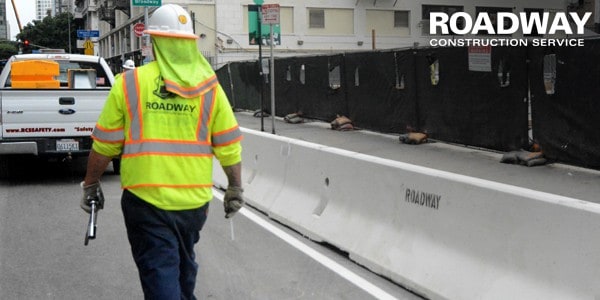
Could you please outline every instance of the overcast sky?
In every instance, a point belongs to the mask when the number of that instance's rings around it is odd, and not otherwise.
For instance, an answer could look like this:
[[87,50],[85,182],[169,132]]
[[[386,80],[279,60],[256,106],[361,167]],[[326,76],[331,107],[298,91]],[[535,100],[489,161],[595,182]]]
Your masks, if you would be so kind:
[[[19,0],[14,2],[17,7],[17,11],[22,27],[24,27],[35,18],[35,0]],[[6,14],[8,22],[10,25],[10,39],[15,41],[15,37],[19,32],[19,28],[12,5],[12,0],[6,0]]]

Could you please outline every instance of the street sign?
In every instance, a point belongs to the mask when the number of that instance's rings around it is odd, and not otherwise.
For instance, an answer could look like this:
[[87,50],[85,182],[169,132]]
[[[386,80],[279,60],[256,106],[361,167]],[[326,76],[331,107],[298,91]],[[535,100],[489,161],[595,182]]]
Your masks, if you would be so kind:
[[86,39],[92,37],[99,37],[99,31],[97,30],[77,30],[77,37],[80,39]]
[[84,42],[83,47],[86,49],[93,49],[94,47],[94,46],[93,42],[89,39],[88,39]]
[[145,24],[141,23],[136,23],[133,28],[134,33],[136,37],[141,37],[145,28]]
[[161,6],[161,0],[133,0],[132,3],[133,6]]
[[83,46],[84,46],[84,54],[87,55],[94,55],[94,46],[93,42],[90,39],[86,39]]
[[142,46],[141,53],[142,51],[142,56],[146,57],[150,57],[152,54],[152,45],[144,45],[146,46]]
[[268,45],[270,41],[270,27],[273,26],[274,36],[274,44],[281,45],[281,30],[279,24],[269,24],[261,23],[259,16],[263,13],[260,5],[248,5],[248,19],[249,41],[249,45]]
[[264,4],[261,6],[262,10],[262,23],[265,24],[279,24],[280,22],[280,8],[279,4]]

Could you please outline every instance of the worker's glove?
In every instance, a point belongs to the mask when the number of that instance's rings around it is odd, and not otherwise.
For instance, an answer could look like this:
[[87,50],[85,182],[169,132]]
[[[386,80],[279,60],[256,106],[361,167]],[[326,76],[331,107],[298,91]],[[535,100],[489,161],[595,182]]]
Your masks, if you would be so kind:
[[83,196],[81,200],[80,206],[86,213],[91,213],[91,201],[96,201],[96,209],[98,210],[103,209],[104,200],[104,196],[101,187],[100,182],[88,185],[84,185],[83,180],[80,185],[83,190]]
[[226,191],[224,197],[224,204],[225,218],[229,218],[233,216],[244,204],[243,195],[243,188],[234,186],[229,186]]

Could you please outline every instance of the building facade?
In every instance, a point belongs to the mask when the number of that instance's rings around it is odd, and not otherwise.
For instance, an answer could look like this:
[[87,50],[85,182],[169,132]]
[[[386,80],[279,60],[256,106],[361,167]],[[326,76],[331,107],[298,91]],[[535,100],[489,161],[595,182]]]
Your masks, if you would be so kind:
[[53,15],[54,7],[54,0],[36,0],[36,6],[35,19],[40,21],[44,19],[47,16],[51,16]]
[[[318,53],[427,46],[433,37],[429,33],[429,12],[465,12],[474,15],[480,12],[542,12],[591,11],[595,13],[597,0],[533,0],[529,1],[507,0],[461,1],[451,0],[426,0],[410,1],[388,0],[302,0],[275,0],[279,6],[279,25],[275,27],[276,44],[273,51],[275,56],[285,56]],[[255,3],[251,0],[180,0],[176,1],[162,0],[162,4],[177,3],[189,11],[194,21],[195,32],[199,36],[198,47],[216,68],[230,61],[254,59],[258,57],[259,47],[254,32],[258,27],[255,23]],[[85,29],[99,30],[100,37],[93,40],[96,44],[95,53],[116,64],[127,59],[134,59],[139,65],[150,50],[143,37],[136,36],[133,29],[135,24],[144,22],[145,10],[150,14],[155,7],[132,6],[131,0],[75,0],[74,17],[82,19]],[[263,26],[262,51],[269,50],[267,27]],[[596,23],[597,12],[587,26],[592,29]],[[516,32],[512,37],[519,38],[523,33]]]
[[[10,40],[10,28],[7,17],[7,10],[8,6],[7,5],[6,0],[0,0],[0,40]],[[11,13],[13,12],[8,12]]]

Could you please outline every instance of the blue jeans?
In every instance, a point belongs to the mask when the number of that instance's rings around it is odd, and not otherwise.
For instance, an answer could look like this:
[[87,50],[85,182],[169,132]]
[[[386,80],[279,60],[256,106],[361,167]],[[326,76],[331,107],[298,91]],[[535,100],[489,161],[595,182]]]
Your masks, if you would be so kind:
[[208,210],[208,203],[202,207],[196,209],[180,211],[167,211],[159,209],[139,198],[127,190],[122,193],[121,205],[133,258],[137,266],[145,299],[177,299],[195,299],[194,291],[198,266],[195,260],[194,245],[200,240],[200,232],[207,218]]

